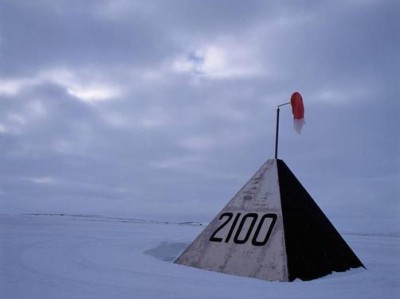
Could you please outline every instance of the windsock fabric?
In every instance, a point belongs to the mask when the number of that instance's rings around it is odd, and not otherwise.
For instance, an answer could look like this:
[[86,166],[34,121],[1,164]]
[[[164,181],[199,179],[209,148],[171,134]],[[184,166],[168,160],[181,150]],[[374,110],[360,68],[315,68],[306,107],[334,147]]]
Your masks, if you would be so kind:
[[300,134],[302,129],[303,124],[305,123],[304,118],[304,111],[303,100],[301,94],[298,92],[294,92],[291,97],[291,101],[292,110],[294,118],[294,128],[298,134]]
[[294,119],[300,119],[304,118],[304,109],[302,96],[298,92],[294,92],[291,97],[291,101],[292,110],[294,117]]

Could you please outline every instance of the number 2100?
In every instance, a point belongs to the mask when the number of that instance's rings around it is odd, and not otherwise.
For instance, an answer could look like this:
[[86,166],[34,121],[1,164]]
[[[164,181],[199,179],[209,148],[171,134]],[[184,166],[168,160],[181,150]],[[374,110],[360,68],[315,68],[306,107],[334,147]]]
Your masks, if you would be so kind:
[[[255,213],[248,213],[242,216],[242,213],[237,213],[235,217],[233,213],[229,212],[224,212],[219,218],[220,220],[225,219],[221,224],[214,232],[209,239],[209,241],[216,242],[223,242],[227,243],[231,240],[234,230],[239,222],[239,225],[233,238],[233,242],[236,244],[244,244],[248,241],[257,222],[259,215]],[[266,245],[269,239],[277,219],[277,214],[268,213],[263,215],[258,223],[254,234],[251,241],[252,245],[257,246],[262,246]],[[262,239],[260,241],[260,233],[264,226],[269,224],[267,231]],[[223,228],[230,224],[230,228],[226,236],[220,233]],[[244,225],[249,221],[251,222],[247,227],[247,231],[242,232]],[[266,221],[266,219],[270,219],[270,221]]]

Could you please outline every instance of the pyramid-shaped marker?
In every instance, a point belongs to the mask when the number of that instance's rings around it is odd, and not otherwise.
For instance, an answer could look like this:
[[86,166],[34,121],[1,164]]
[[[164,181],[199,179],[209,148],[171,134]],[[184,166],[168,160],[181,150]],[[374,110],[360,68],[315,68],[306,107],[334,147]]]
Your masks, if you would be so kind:
[[176,259],[175,263],[213,271],[273,281],[311,280],[328,274],[334,271],[340,272],[355,268],[364,266],[294,175],[282,160],[274,159],[266,162],[242,188],[185,251]]

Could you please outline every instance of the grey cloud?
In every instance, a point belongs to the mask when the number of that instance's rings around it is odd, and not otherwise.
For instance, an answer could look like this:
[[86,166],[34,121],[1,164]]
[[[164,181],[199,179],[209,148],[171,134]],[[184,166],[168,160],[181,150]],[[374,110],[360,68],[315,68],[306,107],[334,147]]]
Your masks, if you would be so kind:
[[[72,6],[69,1],[27,3],[20,1],[2,1],[0,5],[1,22],[0,103],[0,206],[6,211],[37,211],[137,215],[207,219],[219,209],[266,159],[273,157],[276,105],[288,100],[293,90],[300,90],[306,103],[306,125],[300,137],[293,131],[290,107],[282,108],[280,155],[330,213],[339,217],[344,205],[366,204],[362,211],[367,216],[377,209],[392,217],[390,212],[374,205],[374,199],[392,203],[387,197],[396,195],[395,181],[399,174],[397,133],[396,129],[398,105],[395,92],[396,65],[398,46],[395,12],[398,5],[396,1],[324,1],[291,1],[284,4],[270,1],[184,1],[147,1],[86,1]],[[177,61],[190,64],[176,68]]]
[[12,74],[25,72],[29,74],[38,69],[48,68],[53,65],[66,66],[91,66],[95,65],[99,68],[109,67],[113,68],[122,66],[154,63],[154,60],[161,59],[169,50],[174,48],[165,38],[165,34],[162,27],[154,28],[149,19],[136,14],[128,24],[112,22],[99,18],[84,7],[76,7],[68,4],[61,8],[43,9],[43,6],[18,2],[6,2],[2,4],[1,14],[2,56],[8,58],[1,61],[2,71]]

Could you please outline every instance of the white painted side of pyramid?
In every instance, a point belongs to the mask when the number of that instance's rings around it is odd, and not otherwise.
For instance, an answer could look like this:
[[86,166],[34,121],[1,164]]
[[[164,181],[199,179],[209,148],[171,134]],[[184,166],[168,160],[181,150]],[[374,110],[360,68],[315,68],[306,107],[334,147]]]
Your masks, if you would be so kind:
[[175,262],[176,263],[208,270],[243,276],[275,281],[288,281],[287,261],[285,247],[285,242],[277,167],[277,160],[268,160],[243,187],[213,220],[197,238],[182,254]]

